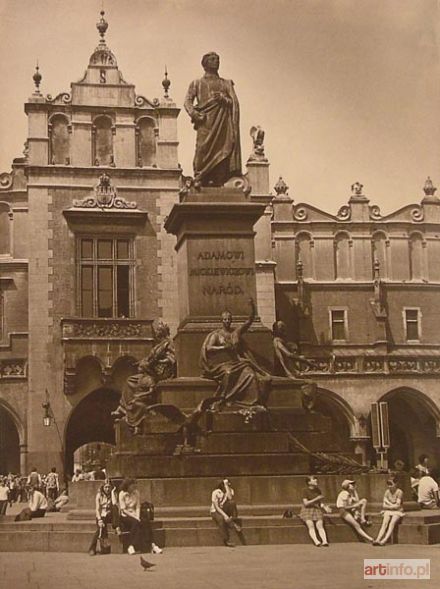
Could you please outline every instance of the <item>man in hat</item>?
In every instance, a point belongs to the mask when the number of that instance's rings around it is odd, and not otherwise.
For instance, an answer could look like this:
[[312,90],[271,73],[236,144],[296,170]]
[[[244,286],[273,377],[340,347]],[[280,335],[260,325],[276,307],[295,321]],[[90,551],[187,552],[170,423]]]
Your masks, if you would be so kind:
[[360,536],[369,542],[373,543],[373,538],[364,531],[361,525],[369,525],[366,515],[367,500],[364,498],[360,499],[356,489],[355,488],[356,483],[353,480],[347,479],[341,483],[341,490],[337,497],[336,506],[339,510],[341,518],[353,528],[357,533]]

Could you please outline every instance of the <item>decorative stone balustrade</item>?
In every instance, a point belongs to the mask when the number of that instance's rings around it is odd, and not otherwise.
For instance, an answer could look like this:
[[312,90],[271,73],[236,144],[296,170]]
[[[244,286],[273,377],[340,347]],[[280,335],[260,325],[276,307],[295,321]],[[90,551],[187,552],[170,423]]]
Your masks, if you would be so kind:
[[340,356],[335,355],[326,357],[307,357],[315,363],[315,367],[307,369],[304,373],[312,375],[325,374],[427,374],[440,374],[440,354],[438,357],[432,356],[391,355],[381,356],[364,356],[366,355]]

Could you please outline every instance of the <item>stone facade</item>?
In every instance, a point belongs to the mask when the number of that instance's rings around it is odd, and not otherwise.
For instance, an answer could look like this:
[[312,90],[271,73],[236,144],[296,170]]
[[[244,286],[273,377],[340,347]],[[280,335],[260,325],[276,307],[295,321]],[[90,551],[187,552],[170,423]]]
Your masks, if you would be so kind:
[[[168,84],[164,81],[165,95],[160,99],[149,100],[136,94],[134,86],[125,81],[102,35],[82,79],[72,84],[70,93],[43,96],[39,89],[41,78],[38,72],[35,77],[36,89],[25,106],[29,127],[24,156],[15,160],[10,174],[1,174],[0,210],[2,233],[0,257],[1,326],[0,339],[0,394],[2,405],[11,415],[19,433],[23,472],[33,463],[43,470],[54,464],[61,468],[69,431],[69,421],[73,408],[98,387],[117,392],[130,360],[142,358],[152,343],[151,322],[163,314],[174,331],[176,326],[177,279],[173,264],[174,239],[161,230],[164,218],[178,198],[181,173],[177,158],[177,118],[179,110],[168,95]],[[95,274],[90,312],[83,309],[87,276],[81,276],[80,249],[84,239],[96,248],[89,266]],[[42,428],[43,404],[48,396],[57,427]],[[114,248],[109,259],[100,265],[98,248]],[[101,199],[99,183],[103,175],[109,178],[110,187]],[[119,265],[119,245],[128,251],[121,255],[126,261]],[[99,297],[113,309],[100,309]],[[79,375],[78,367],[82,367],[85,378]]]
[[390,459],[403,458],[407,464],[416,463],[419,453],[426,452],[438,466],[440,457],[438,444],[440,409],[440,391],[438,387],[438,375],[440,368],[439,336],[440,318],[436,303],[440,288],[439,260],[440,252],[440,200],[435,195],[435,188],[429,178],[424,187],[425,194],[420,203],[408,205],[391,214],[382,215],[378,207],[370,204],[359,183],[354,184],[348,204],[341,207],[337,215],[331,215],[305,203],[294,203],[282,182],[277,185],[273,206],[272,236],[276,266],[276,305],[278,317],[286,322],[291,335],[298,343],[302,351],[317,363],[309,373],[319,384],[322,400],[344,415],[353,442],[367,455],[370,448],[369,416],[372,402],[389,401],[391,434]]

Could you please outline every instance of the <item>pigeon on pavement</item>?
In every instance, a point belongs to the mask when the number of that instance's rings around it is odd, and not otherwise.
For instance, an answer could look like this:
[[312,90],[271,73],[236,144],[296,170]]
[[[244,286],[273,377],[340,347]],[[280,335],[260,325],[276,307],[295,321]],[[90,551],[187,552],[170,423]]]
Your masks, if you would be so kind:
[[156,566],[155,564],[150,562],[146,560],[141,556],[140,559],[140,564],[144,571],[147,571]]

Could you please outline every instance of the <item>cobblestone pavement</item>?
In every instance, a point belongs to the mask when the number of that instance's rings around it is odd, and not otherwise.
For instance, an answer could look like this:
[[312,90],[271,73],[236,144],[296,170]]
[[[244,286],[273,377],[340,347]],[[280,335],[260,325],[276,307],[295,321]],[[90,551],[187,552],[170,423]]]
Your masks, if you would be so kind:
[[[299,589],[348,587],[352,589],[401,588],[432,588],[440,586],[440,546],[392,546],[377,548],[362,544],[336,544],[326,548],[316,548],[310,545],[250,546],[233,549],[223,548],[169,548],[161,555],[146,555],[147,559],[157,565],[151,572],[144,572],[140,567],[139,556],[115,555],[90,557],[86,554],[68,553],[0,553],[0,589],[132,589],[153,587],[163,589]],[[363,579],[363,558],[431,558],[431,580],[407,581],[368,581]]]

